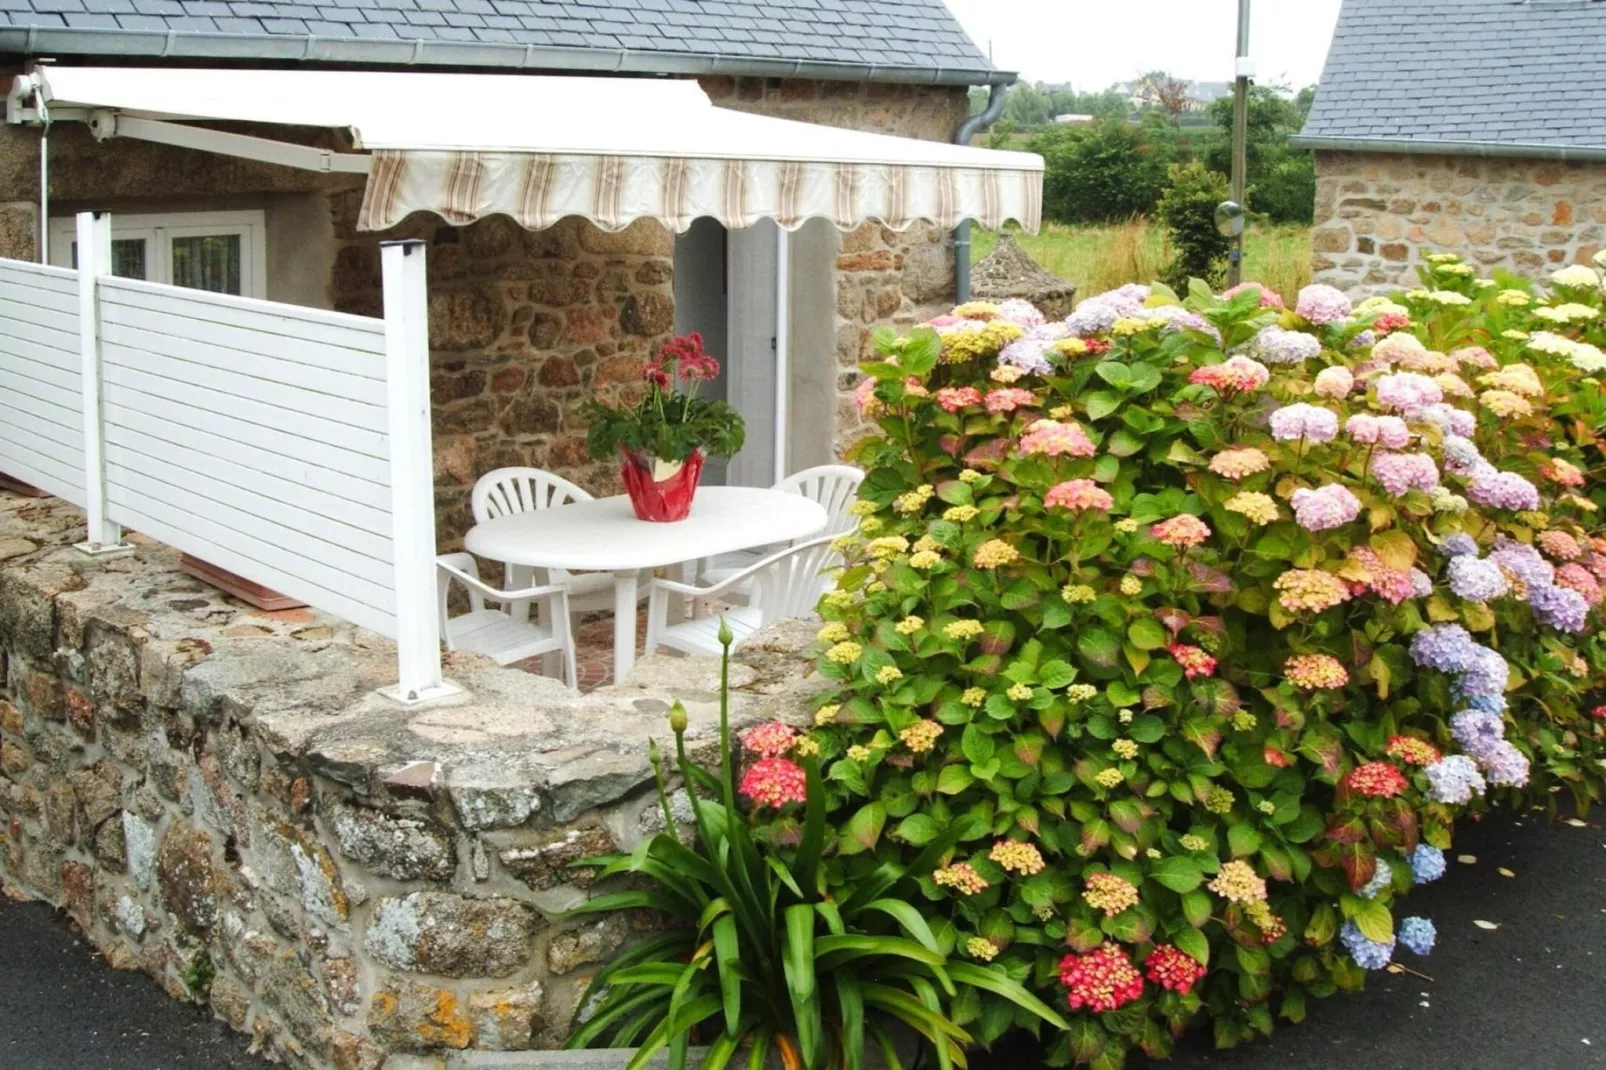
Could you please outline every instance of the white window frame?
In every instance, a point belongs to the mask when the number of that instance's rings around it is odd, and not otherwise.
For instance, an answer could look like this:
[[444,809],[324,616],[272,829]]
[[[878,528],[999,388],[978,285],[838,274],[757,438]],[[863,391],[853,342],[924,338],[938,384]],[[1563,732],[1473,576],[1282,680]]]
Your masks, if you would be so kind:
[[[239,236],[241,243],[241,296],[266,299],[265,213],[259,210],[112,214],[112,240],[143,239],[147,242],[146,281],[172,285],[171,238],[203,236]],[[74,217],[51,219],[50,261],[57,266],[72,267],[72,244],[76,239]]]

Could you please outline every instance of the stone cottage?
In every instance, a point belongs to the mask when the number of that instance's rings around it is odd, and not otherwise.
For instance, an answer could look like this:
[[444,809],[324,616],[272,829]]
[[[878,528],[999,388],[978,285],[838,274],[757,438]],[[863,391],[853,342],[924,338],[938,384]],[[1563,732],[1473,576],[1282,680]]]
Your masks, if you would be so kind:
[[1359,294],[1415,283],[1417,263],[1429,252],[1454,251],[1486,270],[1496,268],[1531,274],[1587,259],[1602,247],[1606,210],[1606,101],[1600,92],[1606,73],[1599,57],[1606,48],[1606,4],[1581,0],[1426,0],[1344,0],[1313,109],[1295,144],[1317,151],[1313,278]]
[[[436,215],[416,213],[381,233],[358,230],[364,175],[310,171],[120,137],[97,142],[82,121],[0,126],[0,256],[72,263],[72,213],[93,207],[113,212],[115,267],[120,274],[362,314],[379,312],[379,241],[412,236],[428,242],[438,529],[442,548],[455,546],[470,521],[467,495],[476,475],[506,464],[554,469],[597,493],[615,490],[612,466],[589,460],[577,408],[584,399],[628,390],[643,358],[677,330],[700,329],[729,368],[764,364],[773,342],[774,280],[750,268],[764,261],[764,226],[729,232],[702,219],[683,235],[648,219],[611,233],[574,216],[531,231],[500,215],[453,227]],[[452,0],[424,5],[388,0],[336,7],[283,3],[126,4],[21,0],[0,9],[0,89],[43,56],[61,65],[430,70],[694,78],[716,106],[834,126],[947,143],[969,116],[968,86],[1006,87],[1016,76],[996,71],[938,0],[714,2],[710,0]],[[873,222],[846,233],[813,219],[791,240],[790,370],[785,390],[790,446],[780,464],[791,470],[828,460],[857,424],[849,396],[872,326],[914,321],[951,302],[954,290],[953,242],[945,230],[918,222],[900,231]],[[716,478],[766,485],[774,472],[773,383],[749,376],[720,384],[749,419],[751,448]],[[351,148],[330,131],[285,126],[234,130],[339,152]],[[42,143],[48,139],[48,183],[40,188]],[[775,272],[773,225],[768,225],[768,272]]]

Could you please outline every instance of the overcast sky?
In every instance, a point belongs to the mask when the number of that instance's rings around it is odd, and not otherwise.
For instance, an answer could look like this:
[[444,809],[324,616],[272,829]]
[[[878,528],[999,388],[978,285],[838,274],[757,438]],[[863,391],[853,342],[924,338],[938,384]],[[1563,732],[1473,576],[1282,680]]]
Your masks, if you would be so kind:
[[[1237,0],[945,0],[983,50],[991,46],[996,67],[1020,71],[1028,81],[1070,82],[1079,90],[1098,90],[1156,68],[1193,81],[1227,81],[1233,77]],[[1284,84],[1297,88],[1318,81],[1341,0],[1253,0],[1250,54],[1257,62],[1257,81]]]

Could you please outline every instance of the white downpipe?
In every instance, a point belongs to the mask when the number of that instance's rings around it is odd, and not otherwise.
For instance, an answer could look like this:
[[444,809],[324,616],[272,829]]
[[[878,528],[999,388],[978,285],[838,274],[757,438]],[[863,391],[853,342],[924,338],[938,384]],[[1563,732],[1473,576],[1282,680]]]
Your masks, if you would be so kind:
[[387,370],[387,395],[398,684],[381,693],[405,704],[414,704],[458,692],[442,678],[437,592],[425,243],[413,240],[381,242]]
[[790,309],[790,232],[777,223],[775,342],[774,478],[777,483],[787,476],[787,448],[789,435],[788,408]]
[[[39,263],[45,265],[49,264],[49,142],[51,120],[42,89],[36,87],[34,91],[36,110],[41,123],[40,154],[39,165],[40,199],[38,237]],[[110,259],[104,264],[106,272],[110,274]]]

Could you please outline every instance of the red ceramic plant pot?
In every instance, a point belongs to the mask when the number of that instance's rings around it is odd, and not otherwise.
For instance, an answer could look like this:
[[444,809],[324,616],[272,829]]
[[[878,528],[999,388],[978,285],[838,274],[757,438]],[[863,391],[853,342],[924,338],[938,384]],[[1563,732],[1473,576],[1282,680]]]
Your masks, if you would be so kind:
[[674,471],[660,474],[656,459],[649,455],[621,449],[621,475],[636,516],[643,521],[671,522],[685,519],[689,513],[705,459],[703,452],[695,449],[688,459]]

